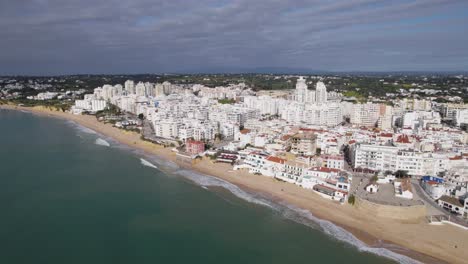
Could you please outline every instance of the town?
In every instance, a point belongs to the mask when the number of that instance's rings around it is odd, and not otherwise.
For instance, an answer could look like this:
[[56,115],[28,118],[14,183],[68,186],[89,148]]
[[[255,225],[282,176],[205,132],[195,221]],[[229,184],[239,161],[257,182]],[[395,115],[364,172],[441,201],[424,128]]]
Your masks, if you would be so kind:
[[[258,90],[245,82],[232,83],[212,87],[202,84],[178,84],[167,81],[157,83],[127,80],[121,84],[106,84],[93,89],[93,93],[87,93],[85,89],[57,92],[47,91],[47,87],[39,94],[27,96],[28,101],[67,100],[73,103],[70,110],[73,114],[87,114],[96,115],[100,121],[112,123],[116,127],[138,131],[145,140],[173,148],[180,162],[191,164],[201,157],[209,158],[216,162],[232,164],[232,170],[242,170],[298,185],[329,199],[342,203],[354,203],[356,199],[365,200],[371,203],[398,207],[425,206],[425,213],[432,221],[445,220],[467,229],[468,207],[468,136],[466,129],[468,122],[468,104],[463,103],[464,94],[457,96],[463,88],[452,89],[456,96],[446,94],[444,102],[439,101],[441,91],[420,88],[414,83],[411,89],[401,89],[395,93],[387,93],[380,97],[369,95],[364,102],[362,94],[338,89],[331,90],[327,87],[337,80],[328,76],[288,76],[288,82],[294,83],[295,89]],[[466,77],[458,76],[459,80],[466,81]]]

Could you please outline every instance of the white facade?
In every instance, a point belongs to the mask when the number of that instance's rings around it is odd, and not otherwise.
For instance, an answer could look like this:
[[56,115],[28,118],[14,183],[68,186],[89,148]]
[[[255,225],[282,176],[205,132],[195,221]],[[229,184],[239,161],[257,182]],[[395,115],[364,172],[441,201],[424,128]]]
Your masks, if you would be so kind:
[[125,91],[127,91],[128,94],[135,94],[135,86],[134,81],[130,80],[127,80],[124,85]]
[[468,109],[457,109],[455,112],[455,124],[459,127],[463,124],[468,124]]
[[367,103],[365,104],[354,104],[352,109],[352,113],[350,117],[350,122],[355,125],[369,127],[374,127],[377,123],[379,119],[380,113],[380,104]]

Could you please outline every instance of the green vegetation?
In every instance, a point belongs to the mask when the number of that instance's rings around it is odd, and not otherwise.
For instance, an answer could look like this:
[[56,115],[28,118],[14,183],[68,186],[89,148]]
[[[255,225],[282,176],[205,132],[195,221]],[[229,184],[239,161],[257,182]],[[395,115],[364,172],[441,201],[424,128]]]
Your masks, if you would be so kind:
[[352,205],[356,204],[355,203],[355,197],[353,194],[349,196],[348,199],[348,203]]
[[74,103],[74,102],[70,101],[56,100],[58,99],[48,100],[38,100],[20,99],[16,99],[11,101],[13,103],[17,105],[21,104],[22,105],[26,107],[29,107],[42,106],[46,108],[51,110],[60,111],[64,112],[69,110]]
[[410,177],[410,174],[409,176],[408,171],[404,170],[397,170],[395,173],[395,177],[398,178],[406,178]]
[[[239,73],[241,74],[164,74],[160,75],[154,74],[120,75],[83,75],[32,77],[24,76],[0,77],[0,79],[15,79],[16,83],[23,88],[8,89],[9,94],[17,93],[24,97],[37,94],[45,90],[59,92],[72,91],[82,89],[89,93],[95,88],[108,84],[122,84],[129,79],[135,82],[143,82],[162,83],[166,81],[176,84],[182,85],[201,84],[208,87],[225,86],[242,83],[256,91],[263,90],[283,90],[294,89],[297,79],[297,75]],[[367,100],[369,96],[376,97],[386,97],[389,93],[394,94],[394,98],[398,98],[401,89],[407,92],[411,92],[415,95],[423,97],[427,96],[423,91],[414,91],[413,89],[425,90],[426,89],[439,91],[436,95],[441,101],[446,96],[458,96],[468,103],[468,93],[463,91],[467,86],[467,80],[453,74],[419,73],[320,73],[329,91],[341,92],[348,97],[354,97],[360,102]],[[317,74],[304,74],[310,90],[314,89],[314,84],[318,81]],[[44,89],[37,89],[37,85],[44,85]],[[0,83],[0,90],[4,87]]]
[[96,112],[96,118],[104,117],[105,116],[111,116],[120,115],[121,113],[120,109],[115,105],[111,104],[107,104],[109,105],[104,110]]
[[218,103],[223,104],[234,104],[236,101],[233,99],[220,99],[219,98]]

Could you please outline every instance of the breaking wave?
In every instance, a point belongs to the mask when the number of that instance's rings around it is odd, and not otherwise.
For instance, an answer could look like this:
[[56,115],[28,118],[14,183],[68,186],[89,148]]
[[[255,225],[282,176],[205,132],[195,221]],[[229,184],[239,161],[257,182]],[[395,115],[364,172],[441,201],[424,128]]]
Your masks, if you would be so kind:
[[157,166],[156,166],[148,161],[142,158],[140,158],[141,164],[145,166],[157,169]]
[[[297,223],[302,224],[314,229],[321,230],[326,234],[335,239],[346,243],[354,247],[361,252],[366,252],[388,258],[404,264],[420,264],[420,262],[411,258],[394,252],[386,248],[381,248],[371,247],[362,242],[351,233],[329,221],[320,219],[316,217],[307,210],[301,209],[289,204],[275,202],[268,198],[258,194],[254,194],[243,190],[237,186],[221,179],[195,172],[190,170],[180,169],[178,165],[172,162],[157,158],[153,156],[147,156],[144,153],[133,148],[122,144],[116,143],[116,147],[130,150],[135,154],[139,156],[144,156],[153,161],[164,168],[169,169],[166,173],[174,173],[190,180],[205,189],[209,187],[220,187],[227,190],[239,198],[251,203],[256,204],[270,208],[283,217]],[[72,121],[66,121],[82,132],[89,134],[99,134],[93,130],[80,125]],[[157,169],[158,167],[147,160],[140,158],[141,164],[145,166]],[[108,141],[98,138],[96,144],[105,142],[109,145]]]
[[267,200],[262,197],[251,194],[241,189],[237,186],[221,179],[202,174],[193,171],[187,170],[179,170],[175,172],[175,173],[184,177],[203,187],[208,187],[212,186],[217,187],[221,187],[229,191],[236,196],[249,202],[269,207],[272,207],[271,203]]
[[287,218],[298,223],[303,224],[310,227],[315,228],[317,224],[324,233],[340,241],[344,242],[353,246],[362,252],[367,252],[394,260],[399,263],[406,264],[420,264],[422,263],[404,255],[399,254],[392,251],[388,249],[384,248],[371,247],[366,244],[357,238],[351,233],[327,220],[320,219],[314,216],[310,211],[298,208],[294,206],[286,204],[283,204],[287,209],[293,212],[293,214],[282,214]]
[[110,143],[105,140],[101,138],[97,138],[95,141],[95,144],[98,145],[103,146],[110,147]]
[[88,134],[98,134],[97,132],[89,128],[83,126],[73,121],[67,121],[67,123],[71,125],[75,128],[79,130],[81,132]]
[[294,206],[284,203],[276,203],[265,197],[247,192],[241,189],[237,186],[221,179],[202,174],[188,170],[179,170],[174,172],[184,177],[199,185],[205,189],[210,186],[221,187],[229,191],[237,197],[249,202],[271,208],[282,216],[297,223],[305,225],[311,228],[321,230],[326,234],[335,239],[346,243],[356,248],[362,252],[367,252],[394,260],[403,264],[420,264],[420,262],[411,258],[394,252],[385,248],[370,247],[353,235],[353,234],[329,221],[320,219],[314,216],[310,211],[298,208]]

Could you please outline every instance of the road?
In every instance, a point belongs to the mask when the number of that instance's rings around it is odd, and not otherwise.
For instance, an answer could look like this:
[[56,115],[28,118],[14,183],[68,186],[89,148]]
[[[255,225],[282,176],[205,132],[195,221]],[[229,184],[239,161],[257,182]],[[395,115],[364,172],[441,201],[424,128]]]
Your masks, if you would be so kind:
[[443,214],[444,215],[448,215],[448,212],[438,206],[438,204],[431,198],[429,196],[422,188],[419,183],[420,182],[416,179],[412,178],[411,180],[413,189],[414,190],[413,194],[417,196],[425,205],[427,209],[427,215],[431,216],[432,215],[439,215]]

